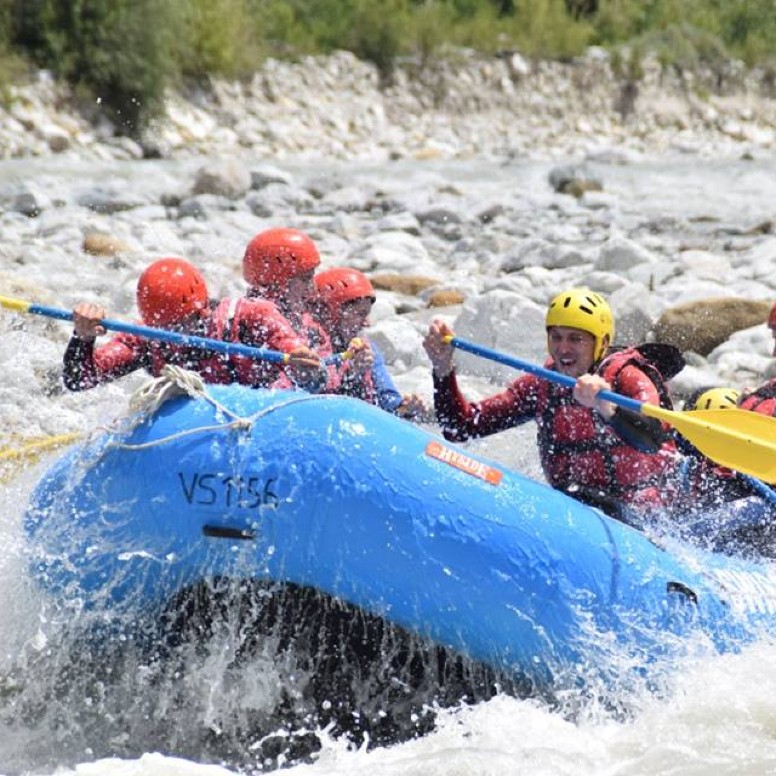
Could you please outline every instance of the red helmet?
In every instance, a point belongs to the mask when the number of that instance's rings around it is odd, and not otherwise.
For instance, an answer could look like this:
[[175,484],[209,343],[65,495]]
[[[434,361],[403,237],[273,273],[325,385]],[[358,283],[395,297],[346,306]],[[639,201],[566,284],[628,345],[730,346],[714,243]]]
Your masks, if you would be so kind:
[[325,270],[317,274],[314,279],[320,301],[330,320],[336,322],[339,317],[339,311],[344,303],[358,299],[367,298],[374,302],[375,298],[373,286],[367,277],[361,272],[351,268],[337,267]]
[[295,229],[283,228],[272,228],[257,234],[247,245],[243,260],[243,277],[252,286],[284,285],[293,277],[316,268],[320,262],[319,253],[314,243],[305,233]]
[[171,257],[155,261],[144,270],[137,283],[137,303],[142,319],[147,325],[168,326],[177,323],[206,308],[208,303],[208,292],[204,278],[196,268],[184,259]]
[[768,320],[768,324],[769,328],[776,329],[776,303],[774,303],[769,315]]

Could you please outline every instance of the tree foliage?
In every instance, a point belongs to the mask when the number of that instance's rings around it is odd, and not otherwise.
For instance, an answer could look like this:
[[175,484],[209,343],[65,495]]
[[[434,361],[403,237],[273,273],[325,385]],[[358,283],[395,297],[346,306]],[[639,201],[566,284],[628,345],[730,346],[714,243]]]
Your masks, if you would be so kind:
[[614,54],[653,51],[665,62],[681,68],[734,55],[749,64],[770,63],[776,40],[776,14],[772,0],[0,0],[0,80],[18,77],[19,67],[8,67],[23,60],[50,69],[108,115],[122,131],[135,135],[161,109],[165,89],[183,79],[207,80],[210,76],[247,77],[269,56],[288,58],[347,49],[376,65],[387,82],[399,57],[412,57],[422,65],[436,53],[452,46],[466,46],[486,53],[514,49],[533,57],[566,59],[579,55],[591,43],[610,48]]

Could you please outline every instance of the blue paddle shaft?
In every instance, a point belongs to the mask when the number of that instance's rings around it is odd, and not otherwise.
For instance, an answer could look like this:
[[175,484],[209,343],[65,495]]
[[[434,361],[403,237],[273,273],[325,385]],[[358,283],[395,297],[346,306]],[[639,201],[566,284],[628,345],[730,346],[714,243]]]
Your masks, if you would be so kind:
[[[456,348],[523,371],[570,388],[574,387],[577,379],[522,360],[474,343],[454,337],[450,340],[450,344]],[[610,391],[602,390],[597,394],[597,398],[601,398],[630,411],[642,413],[643,403]]]
[[[286,359],[286,354],[266,348],[252,347],[243,344],[223,341],[194,335],[149,327],[105,318],[100,321],[101,325],[110,330],[137,335],[147,339],[161,340],[175,344],[223,353],[229,355],[238,355],[274,363],[284,363]],[[72,322],[74,315],[69,311],[37,304],[30,304],[28,310],[31,313]]]

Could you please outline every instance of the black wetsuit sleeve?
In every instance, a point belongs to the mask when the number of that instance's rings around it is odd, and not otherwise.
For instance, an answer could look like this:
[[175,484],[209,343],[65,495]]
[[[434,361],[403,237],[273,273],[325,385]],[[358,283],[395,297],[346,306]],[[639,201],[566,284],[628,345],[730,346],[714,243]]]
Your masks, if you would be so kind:
[[94,341],[83,341],[74,334],[69,341],[63,359],[63,380],[66,388],[71,391],[79,391],[95,387],[100,382],[94,362]]
[[669,433],[663,428],[662,424],[658,419],[645,416],[635,412],[618,407],[609,422],[614,431],[627,443],[640,452],[649,453],[657,452],[660,448],[670,437]]

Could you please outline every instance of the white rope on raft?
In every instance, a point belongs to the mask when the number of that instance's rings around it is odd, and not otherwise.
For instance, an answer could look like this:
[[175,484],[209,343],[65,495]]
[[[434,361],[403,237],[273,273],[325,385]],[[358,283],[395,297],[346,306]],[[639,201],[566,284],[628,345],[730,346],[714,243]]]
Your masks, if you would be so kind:
[[206,425],[195,428],[185,429],[165,437],[141,444],[129,444],[113,440],[105,448],[118,448],[126,450],[142,450],[157,446],[189,435],[211,432],[237,429],[249,431],[257,420],[277,410],[297,403],[335,397],[329,394],[320,394],[290,395],[287,400],[263,409],[248,417],[242,417],[221,404],[208,393],[206,385],[199,374],[170,364],[163,366],[160,376],[149,381],[138,389],[132,396],[129,403],[131,414],[121,420],[116,427],[105,429],[114,434],[127,435],[157,412],[166,401],[182,396],[209,401],[222,415],[231,419],[223,423]]
[[144,418],[155,414],[167,400],[183,395],[187,395],[193,398],[202,398],[207,396],[205,384],[200,375],[196,373],[171,364],[165,364],[162,369],[159,377],[151,379],[139,388],[130,398],[129,405],[130,412],[134,414],[141,414]]

